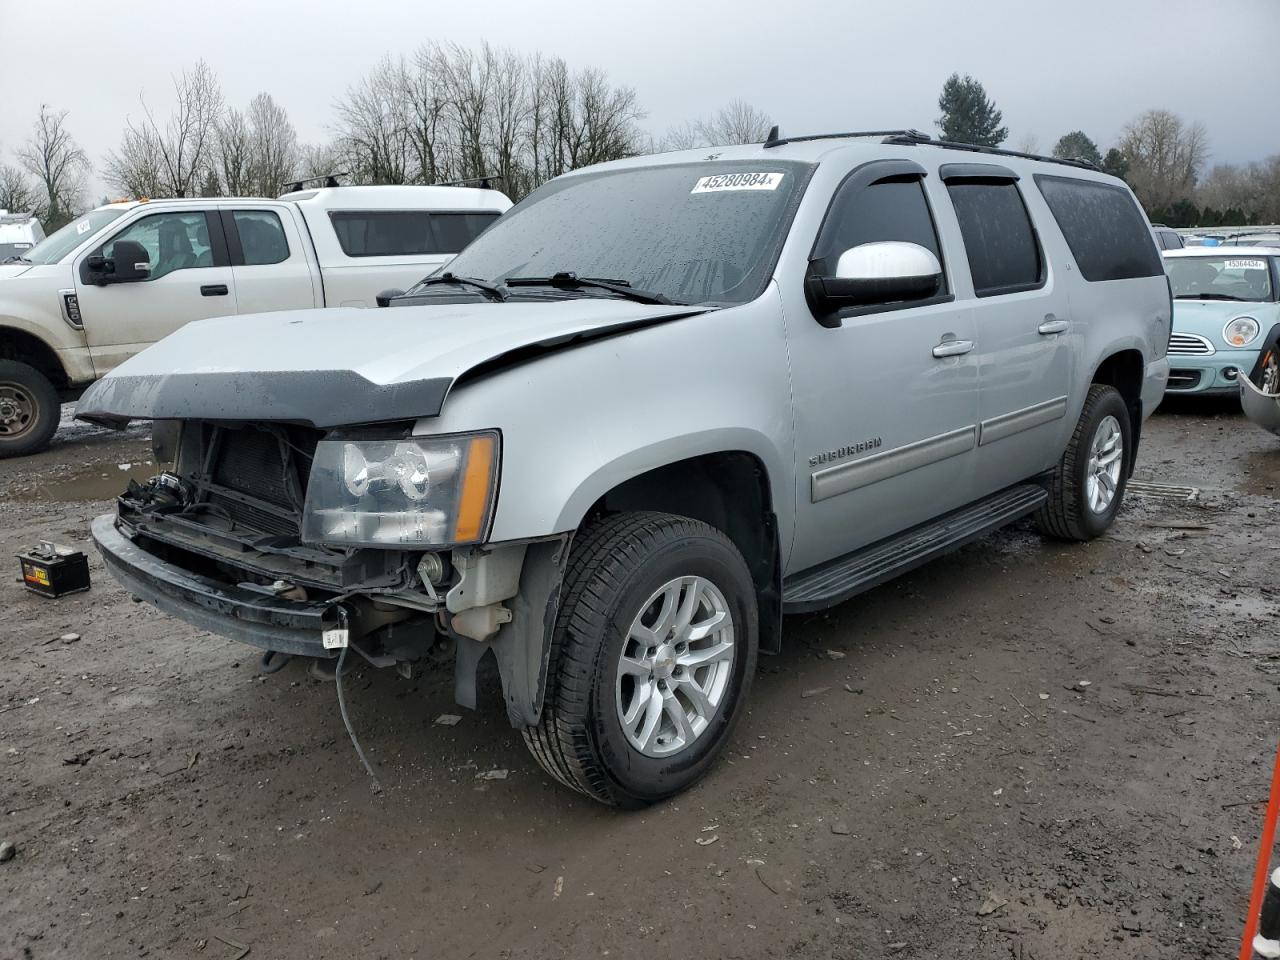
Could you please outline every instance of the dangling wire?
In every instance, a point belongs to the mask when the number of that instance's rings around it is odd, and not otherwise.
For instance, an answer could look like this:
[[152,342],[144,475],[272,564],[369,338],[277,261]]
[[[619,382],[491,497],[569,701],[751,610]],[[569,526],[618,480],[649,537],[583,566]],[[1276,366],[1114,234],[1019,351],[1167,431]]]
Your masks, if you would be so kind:
[[377,777],[362,749],[349,719],[343,693],[342,680],[345,658],[349,647],[344,646],[341,651],[335,673],[335,683],[341,716],[354,748],[359,758],[372,782],[372,789],[374,793],[381,793],[382,789]]

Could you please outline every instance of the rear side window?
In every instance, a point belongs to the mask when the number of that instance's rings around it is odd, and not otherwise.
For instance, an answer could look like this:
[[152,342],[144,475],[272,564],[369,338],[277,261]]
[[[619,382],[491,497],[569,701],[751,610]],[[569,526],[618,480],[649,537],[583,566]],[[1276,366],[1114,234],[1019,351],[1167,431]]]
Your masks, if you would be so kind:
[[330,217],[343,252],[350,257],[399,256],[458,253],[500,215],[495,212],[464,212],[430,213],[423,211],[341,211],[331,213]]
[[1011,181],[973,181],[953,180],[947,182],[947,189],[956,212],[964,242],[976,295],[983,297],[1034,289],[1043,283],[1043,266],[1039,244],[1016,183]]
[[280,263],[288,259],[290,252],[288,242],[279,217],[272,211],[235,210],[232,214],[243,252],[243,265],[266,265]]
[[1070,178],[1038,175],[1035,180],[1066,240],[1084,278],[1092,282],[1159,276],[1163,274],[1162,262],[1145,220],[1135,200],[1127,190],[1114,185]]

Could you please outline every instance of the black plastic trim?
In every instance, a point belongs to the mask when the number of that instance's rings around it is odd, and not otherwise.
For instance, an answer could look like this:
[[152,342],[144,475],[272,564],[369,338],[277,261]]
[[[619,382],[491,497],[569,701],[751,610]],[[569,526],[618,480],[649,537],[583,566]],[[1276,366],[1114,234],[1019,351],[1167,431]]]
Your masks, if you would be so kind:
[[371,382],[352,370],[329,370],[190,373],[139,376],[113,375],[100,380],[87,390],[76,411],[77,418],[110,426],[120,426],[132,420],[172,419],[218,421],[269,421],[304,424],[321,429],[359,423],[384,423],[438,415],[453,380],[450,376],[382,385]]
[[1019,180],[1020,176],[1009,168],[995,164],[971,163],[950,163],[942,165],[939,169],[939,178],[945,182],[952,180],[982,180],[1006,182]]

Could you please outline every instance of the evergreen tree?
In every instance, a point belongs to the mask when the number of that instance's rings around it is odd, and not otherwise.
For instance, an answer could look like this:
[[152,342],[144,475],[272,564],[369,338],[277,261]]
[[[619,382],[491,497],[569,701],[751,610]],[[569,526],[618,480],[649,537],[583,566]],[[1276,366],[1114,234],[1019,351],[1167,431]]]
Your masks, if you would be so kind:
[[1079,159],[1087,161],[1097,167],[1101,167],[1103,163],[1103,158],[1096,144],[1082,131],[1076,130],[1066,134],[1059,139],[1052,150],[1052,155],[1057,158],[1064,159]]
[[1101,166],[1102,171],[1109,174],[1123,179],[1127,176],[1130,166],[1128,159],[1119,149],[1114,147],[1109,149],[1102,161]]
[[1001,125],[1002,113],[988,97],[981,83],[972,77],[954,74],[945,81],[938,103],[942,115],[936,122],[945,140],[993,147],[998,146],[1008,137],[1008,129]]

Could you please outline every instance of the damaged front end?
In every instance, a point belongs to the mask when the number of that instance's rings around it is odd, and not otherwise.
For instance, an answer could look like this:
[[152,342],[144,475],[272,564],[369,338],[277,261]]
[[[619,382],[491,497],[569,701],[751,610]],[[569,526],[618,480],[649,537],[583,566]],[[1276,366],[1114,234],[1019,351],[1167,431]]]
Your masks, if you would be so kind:
[[157,422],[157,455],[166,470],[142,485],[134,481],[118,499],[117,514],[97,518],[92,531],[108,568],[131,594],[203,629],[271,651],[320,658],[335,658],[334,636],[377,667],[455,659],[457,700],[475,706],[475,672],[481,657],[492,649],[499,664],[510,719],[517,727],[536,723],[540,710],[550,621],[557,604],[564,537],[533,543],[482,545],[496,483],[497,435],[482,435],[490,444],[486,461],[475,437],[413,440],[408,425],[382,427],[374,437],[282,423],[189,420]]
[[1276,324],[1268,334],[1259,353],[1258,361],[1248,377],[1239,377],[1240,399],[1243,411],[1248,419],[1273,434],[1280,436],[1280,324]]

